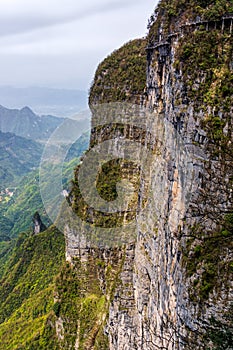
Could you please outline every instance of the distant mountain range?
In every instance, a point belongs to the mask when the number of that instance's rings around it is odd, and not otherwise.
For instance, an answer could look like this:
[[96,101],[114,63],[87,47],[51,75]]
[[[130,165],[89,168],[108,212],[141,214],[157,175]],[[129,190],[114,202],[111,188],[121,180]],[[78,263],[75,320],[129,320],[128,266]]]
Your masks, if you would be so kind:
[[70,117],[80,111],[87,109],[87,93],[83,91],[67,89],[58,89],[39,87],[18,88],[14,87],[6,86],[0,86],[0,104],[5,106],[9,108],[22,108],[26,105],[33,109],[36,113],[40,115],[45,114],[51,114],[55,115],[59,117]]
[[51,134],[64,120],[63,118],[59,118],[49,115],[43,116],[41,117],[35,114],[29,107],[25,107],[19,110],[17,109],[10,109],[0,106],[0,131],[5,132],[10,132],[22,137],[35,140],[47,140]]
[[47,141],[53,132],[60,126],[64,123],[64,127],[59,130],[61,137],[65,135],[65,140],[68,140],[71,132],[75,136],[78,130],[83,130],[84,132],[90,128],[90,116],[86,113],[79,113],[76,117],[76,119],[60,118],[50,115],[37,116],[29,107],[24,107],[21,109],[9,109],[4,107],[0,105],[0,131],[14,133],[15,135],[41,142]]

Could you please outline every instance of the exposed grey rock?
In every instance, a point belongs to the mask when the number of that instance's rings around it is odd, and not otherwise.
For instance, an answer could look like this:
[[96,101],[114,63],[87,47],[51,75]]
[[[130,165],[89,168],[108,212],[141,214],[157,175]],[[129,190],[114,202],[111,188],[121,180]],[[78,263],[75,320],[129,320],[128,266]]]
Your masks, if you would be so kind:
[[[197,291],[191,290],[196,296],[196,302],[190,298],[190,289],[193,289],[193,281],[201,278],[205,271],[205,266],[199,264],[195,274],[189,277],[182,262],[184,249],[191,234],[191,227],[198,227],[207,233],[218,229],[218,214],[232,210],[232,191],[229,191],[229,179],[221,164],[221,159],[211,158],[207,148],[207,135],[201,124],[204,117],[202,110],[196,111],[193,101],[189,100],[182,76],[174,68],[175,53],[179,42],[179,37],[173,36],[169,43],[153,48],[148,56],[148,73],[147,84],[148,100],[143,102],[154,115],[154,123],[145,118],[144,123],[150,126],[150,133],[144,135],[145,144],[154,144],[149,135],[159,135],[159,146],[151,164],[149,178],[151,195],[145,211],[141,202],[136,221],[137,238],[135,244],[127,244],[125,258],[120,277],[110,308],[108,324],[106,330],[110,341],[109,350],[141,350],[164,349],[171,350],[194,349],[207,349],[202,339],[209,326],[211,317],[221,321],[224,313],[229,312],[233,294],[232,282],[225,279],[212,290],[206,300],[201,302]],[[83,239],[79,243],[69,228],[66,233],[68,245],[67,256],[69,261],[83,245]],[[106,126],[92,133],[92,142],[100,143],[107,138],[109,131]],[[222,254],[221,259],[228,264],[232,259],[232,252],[230,248]],[[194,254],[195,248],[200,242],[198,236],[190,248],[190,256]],[[202,77],[195,82],[194,89],[198,89]],[[141,187],[141,194],[146,190]],[[114,144],[117,148],[118,138]],[[214,113],[210,106],[209,112]]]
[[32,221],[33,219],[33,234],[39,234],[41,232],[45,231],[47,227],[44,225],[42,221],[38,212],[37,211],[34,215]]

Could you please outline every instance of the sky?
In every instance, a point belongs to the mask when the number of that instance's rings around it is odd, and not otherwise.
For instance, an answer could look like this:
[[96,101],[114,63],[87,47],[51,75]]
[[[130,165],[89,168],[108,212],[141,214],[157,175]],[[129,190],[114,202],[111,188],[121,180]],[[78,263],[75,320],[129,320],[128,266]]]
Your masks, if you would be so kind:
[[147,32],[147,26],[148,20],[156,5],[157,1],[145,0],[91,0],[87,1],[71,0],[0,0],[0,85],[7,85],[19,87],[39,86],[88,90],[98,64],[110,53],[131,39],[145,36]]

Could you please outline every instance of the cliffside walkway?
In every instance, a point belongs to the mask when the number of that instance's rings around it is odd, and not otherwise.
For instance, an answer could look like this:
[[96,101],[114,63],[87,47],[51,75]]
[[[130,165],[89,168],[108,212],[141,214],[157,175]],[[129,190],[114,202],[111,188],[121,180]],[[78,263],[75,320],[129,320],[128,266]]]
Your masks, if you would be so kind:
[[232,34],[233,24],[233,14],[227,14],[218,20],[213,20],[207,21],[207,20],[191,22],[180,26],[178,31],[177,32],[173,32],[166,35],[165,35],[161,33],[159,35],[159,41],[155,42],[152,46],[148,46],[145,50],[153,50],[164,47],[168,46],[173,38],[177,37],[181,37],[185,34],[187,34],[196,30],[200,29],[208,31],[209,30],[214,30],[219,29],[223,34],[226,30],[227,31],[231,34]]

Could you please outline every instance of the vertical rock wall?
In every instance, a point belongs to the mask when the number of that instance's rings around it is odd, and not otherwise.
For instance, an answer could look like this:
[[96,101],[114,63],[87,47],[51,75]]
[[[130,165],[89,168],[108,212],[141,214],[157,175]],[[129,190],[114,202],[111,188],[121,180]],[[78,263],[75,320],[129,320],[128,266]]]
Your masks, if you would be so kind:
[[[211,118],[217,117],[226,122],[225,127],[229,133],[227,148],[231,155],[232,125],[232,110],[224,110],[225,99],[218,106],[198,101],[198,90],[208,77],[200,68],[191,87],[187,85],[187,78],[182,70],[182,61],[177,62],[180,48],[191,33],[200,30],[199,23],[168,37],[157,43],[148,50],[147,105],[156,115],[154,128],[162,135],[161,154],[156,157],[151,165],[151,185],[153,200],[149,202],[146,215],[139,215],[137,219],[137,238],[133,269],[128,270],[127,278],[131,280],[134,299],[129,310],[121,308],[122,303],[117,295],[125,293],[118,290],[110,311],[110,330],[111,338],[110,349],[172,349],[206,349],[207,345],[215,348],[208,335],[210,330],[214,332],[210,320],[226,325],[223,320],[230,311],[233,290],[232,273],[228,268],[232,262],[232,238],[215,240],[216,235],[221,235],[224,215],[232,212],[232,182],[228,180],[232,175],[232,158],[222,154],[219,145],[219,154],[214,153],[210,145],[217,141],[211,138],[208,128],[204,127],[207,110]],[[212,240],[217,245],[222,245],[218,251],[208,242]],[[218,258],[215,262],[208,256],[212,254],[218,254]],[[190,97],[189,88],[196,90],[196,96]],[[230,42],[230,27],[224,38]],[[191,272],[190,261],[197,265]],[[123,280],[127,270],[122,271]],[[168,132],[164,131],[169,124]],[[177,132],[174,136],[172,129]],[[201,41],[198,45],[205,45]],[[210,281],[215,281],[212,286]],[[208,26],[206,30],[212,30]]]
[[[111,132],[119,134],[114,140],[114,148],[120,147],[120,140],[124,137],[134,137],[140,139],[139,154],[145,145],[156,145],[147,175],[147,181],[150,186],[146,205],[140,199],[135,224],[136,242],[127,244],[124,254],[124,258],[115,288],[112,292],[108,320],[104,330],[109,338],[109,350],[139,350],[162,349],[174,350],[189,349],[215,349],[219,342],[226,350],[231,348],[224,334],[232,334],[232,321],[229,317],[233,295],[232,274],[233,258],[232,235],[232,125],[232,114],[230,86],[232,71],[232,51],[231,20],[203,21],[199,18],[189,23],[185,10],[179,20],[166,23],[170,16],[162,16],[165,10],[160,6],[159,15],[149,34],[149,47],[147,51],[147,89],[142,98],[148,112],[141,115],[146,132],[137,134],[127,120],[119,120],[118,124],[92,128],[91,146],[112,138]],[[71,261],[73,256],[77,255],[84,241],[77,242],[77,231],[74,235],[68,227],[66,232],[67,256]],[[104,97],[109,86],[105,85],[106,65],[101,76],[101,65],[98,70],[97,83],[101,81],[103,93],[97,96],[91,95],[91,101],[97,101],[101,95],[101,102],[106,102]],[[109,69],[113,57],[105,63]],[[139,190],[141,196],[146,189],[142,186]],[[85,239],[83,250],[89,249]],[[114,76],[117,76],[117,67],[114,66]],[[125,92],[125,82],[120,89]],[[219,339],[214,338],[215,331]]]

